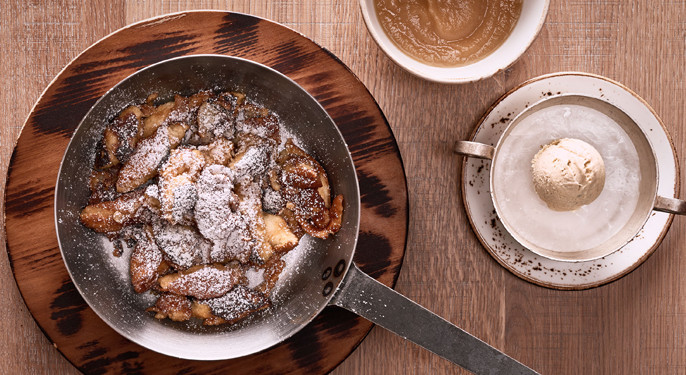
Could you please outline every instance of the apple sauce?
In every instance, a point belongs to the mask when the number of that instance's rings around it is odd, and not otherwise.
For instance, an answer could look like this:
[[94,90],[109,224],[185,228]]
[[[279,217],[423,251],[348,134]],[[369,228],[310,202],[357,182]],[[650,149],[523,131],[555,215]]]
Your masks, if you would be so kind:
[[464,66],[484,58],[501,46],[511,33],[520,17],[523,0],[375,0],[374,4],[379,21],[384,31],[396,46],[413,58],[427,64],[442,67]]

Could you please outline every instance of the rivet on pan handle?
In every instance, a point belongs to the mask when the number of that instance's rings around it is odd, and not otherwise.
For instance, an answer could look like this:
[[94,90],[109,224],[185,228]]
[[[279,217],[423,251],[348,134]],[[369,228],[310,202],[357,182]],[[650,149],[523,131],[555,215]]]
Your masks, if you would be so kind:
[[406,339],[411,341],[440,356],[477,374],[537,374],[536,372],[449,322],[377,281],[364,273],[352,264],[349,270],[331,302],[335,305],[346,309],[371,321]]
[[654,210],[668,213],[682,215],[686,215],[686,201],[680,199],[674,198],[670,198],[659,196],[655,200]]
[[469,141],[456,141],[454,145],[453,152],[461,155],[474,157],[484,159],[492,159],[494,155],[495,149],[493,146],[488,145],[481,143]]

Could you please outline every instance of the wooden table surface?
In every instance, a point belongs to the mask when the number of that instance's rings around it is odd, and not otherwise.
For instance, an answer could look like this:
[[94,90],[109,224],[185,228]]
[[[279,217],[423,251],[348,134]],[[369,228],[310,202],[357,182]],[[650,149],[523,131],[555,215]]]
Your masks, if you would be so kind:
[[[453,141],[467,138],[481,115],[497,98],[522,81],[543,74],[560,71],[583,71],[603,75],[624,83],[650,103],[669,129],[679,159],[686,159],[686,112],[683,98],[686,91],[686,1],[612,1],[604,0],[552,1],[546,24],[528,52],[510,69],[482,82],[454,86],[427,82],[406,73],[383,54],[366,31],[357,1],[320,0],[242,1],[11,1],[0,3],[0,184],[3,188],[14,142],[31,107],[55,75],[82,50],[111,32],[133,22],[166,13],[190,9],[220,9],[248,13],[274,20],[301,32],[338,56],[367,86],[386,115],[398,141],[407,174],[410,203],[410,224],[407,251],[396,289],[407,296],[542,373],[547,374],[686,374],[686,279],[681,276],[686,267],[686,221],[677,216],[661,247],[642,265],[627,276],[606,286],[584,291],[556,291],[529,284],[503,269],[480,245],[468,222],[460,196],[459,175],[462,161],[450,152]],[[27,310],[15,284],[6,252],[0,252],[0,374],[67,374],[78,373],[42,333]],[[334,374],[397,374],[462,373],[458,368],[377,326]]]

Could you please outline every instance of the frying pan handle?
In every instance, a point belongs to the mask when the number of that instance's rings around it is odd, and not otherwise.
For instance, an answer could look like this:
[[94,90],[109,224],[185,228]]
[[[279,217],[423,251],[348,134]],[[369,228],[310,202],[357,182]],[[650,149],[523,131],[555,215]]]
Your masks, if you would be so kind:
[[352,264],[331,303],[348,310],[369,320],[404,338],[409,340],[440,356],[477,374],[537,374],[537,373],[508,356],[400,294],[371,278]]
[[654,210],[668,213],[682,215],[686,215],[686,201],[680,199],[674,198],[670,198],[659,196],[656,199],[654,207]]

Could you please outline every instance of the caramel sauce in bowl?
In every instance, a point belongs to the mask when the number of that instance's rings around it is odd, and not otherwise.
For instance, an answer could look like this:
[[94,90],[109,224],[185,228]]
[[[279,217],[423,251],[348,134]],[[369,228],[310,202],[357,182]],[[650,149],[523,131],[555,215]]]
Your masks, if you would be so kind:
[[390,0],[374,0],[376,13],[384,31],[396,46],[414,58],[429,65],[448,67],[467,65],[482,59],[502,45],[512,31],[521,13],[523,0],[408,0],[404,1]]
[[370,34],[383,51],[396,63],[412,74],[431,81],[446,83],[465,83],[489,77],[513,64],[526,50],[536,37],[546,18],[550,0],[360,0],[362,14]]

